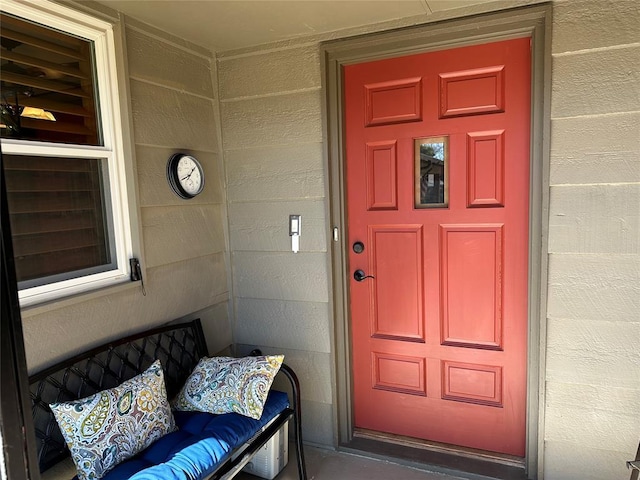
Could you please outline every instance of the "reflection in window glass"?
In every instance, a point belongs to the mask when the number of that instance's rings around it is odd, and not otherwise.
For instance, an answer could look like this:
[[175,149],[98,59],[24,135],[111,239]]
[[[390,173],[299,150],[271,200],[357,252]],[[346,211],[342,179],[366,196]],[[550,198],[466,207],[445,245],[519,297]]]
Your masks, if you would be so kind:
[[94,61],[93,42],[9,15],[0,14],[0,40],[2,48],[0,74],[0,136],[4,138],[84,145],[102,145],[95,98]]
[[448,141],[447,137],[430,137],[415,140],[415,205],[418,208],[437,207],[448,207]]

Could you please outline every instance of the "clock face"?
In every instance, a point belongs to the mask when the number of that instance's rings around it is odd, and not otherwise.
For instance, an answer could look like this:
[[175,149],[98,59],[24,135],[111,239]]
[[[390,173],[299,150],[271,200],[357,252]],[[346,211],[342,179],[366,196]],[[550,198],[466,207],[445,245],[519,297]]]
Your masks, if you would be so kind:
[[170,158],[167,168],[167,172],[169,183],[176,194],[181,197],[187,199],[192,198],[202,192],[204,185],[204,176],[202,168],[198,161],[190,155],[176,154]]
[[199,166],[193,157],[185,156],[179,160],[177,167],[178,179],[180,184],[188,194],[193,195],[199,193],[202,183],[202,178]]

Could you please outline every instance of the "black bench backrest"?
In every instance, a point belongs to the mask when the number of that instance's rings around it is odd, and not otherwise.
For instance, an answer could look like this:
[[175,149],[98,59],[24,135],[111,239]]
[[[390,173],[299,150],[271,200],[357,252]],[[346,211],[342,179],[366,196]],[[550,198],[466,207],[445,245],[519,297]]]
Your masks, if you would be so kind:
[[200,319],[191,322],[162,327],[144,332],[101,346],[59,363],[29,377],[31,401],[39,465],[42,472],[64,459],[69,453],[54,417],[48,405],[57,402],[61,402],[83,398],[103,390],[114,387],[146,370],[156,359],[160,359],[164,371],[168,397],[171,399],[179,390],[201,357],[208,355]]

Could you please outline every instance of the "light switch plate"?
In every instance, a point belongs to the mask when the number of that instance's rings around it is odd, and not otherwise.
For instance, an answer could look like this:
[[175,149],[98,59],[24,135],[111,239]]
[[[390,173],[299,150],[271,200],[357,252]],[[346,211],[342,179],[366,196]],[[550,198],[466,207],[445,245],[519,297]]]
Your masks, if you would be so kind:
[[301,231],[301,215],[295,214],[291,214],[293,215],[289,215],[289,235],[291,236],[296,235],[300,235]]

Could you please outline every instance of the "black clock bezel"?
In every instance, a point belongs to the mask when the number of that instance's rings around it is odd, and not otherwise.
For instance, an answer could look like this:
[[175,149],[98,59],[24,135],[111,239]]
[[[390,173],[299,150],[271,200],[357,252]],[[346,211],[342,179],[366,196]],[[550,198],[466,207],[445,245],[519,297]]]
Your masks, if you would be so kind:
[[[181,153],[176,153],[171,156],[168,161],[166,170],[167,180],[171,188],[176,195],[183,199],[192,199],[203,191],[205,183],[205,179],[203,169],[198,160],[192,155]],[[179,176],[177,171],[178,163],[184,157],[190,157],[194,162],[200,173],[200,176],[202,181],[199,190],[193,194],[186,191],[179,182]]]

